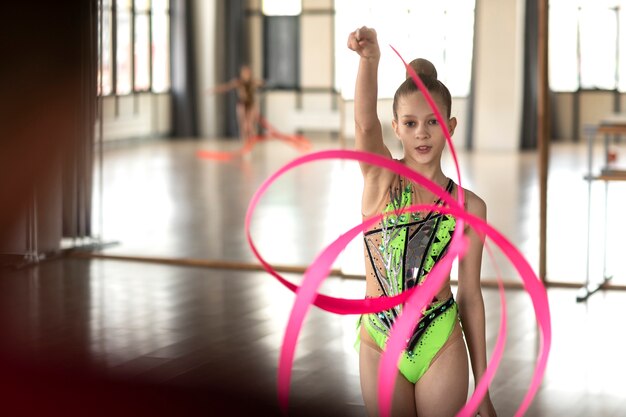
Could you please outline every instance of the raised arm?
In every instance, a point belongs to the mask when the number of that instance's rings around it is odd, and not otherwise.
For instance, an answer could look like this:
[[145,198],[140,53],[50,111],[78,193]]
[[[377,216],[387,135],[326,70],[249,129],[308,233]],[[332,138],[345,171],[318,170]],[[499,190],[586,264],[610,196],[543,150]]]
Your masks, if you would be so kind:
[[[457,299],[463,330],[466,337],[474,379],[477,384],[484,374],[487,365],[485,319],[485,310],[480,281],[482,256],[484,243],[483,238],[475,232],[472,228],[468,228],[469,246],[467,253],[459,262]],[[482,219],[486,219],[486,206],[483,200],[471,192],[466,192],[468,211]],[[477,411],[481,417],[497,417],[488,392]]]
[[207,89],[207,94],[214,94],[223,93],[233,89],[237,87],[238,85],[238,78],[234,78],[229,81],[225,83],[217,85],[211,88]]
[[367,151],[387,156],[390,154],[383,141],[381,124],[377,114],[378,84],[378,69],[380,58],[380,51],[375,30],[367,27],[362,27],[351,33],[348,40],[348,47],[359,55],[360,59],[355,88],[354,111],[356,134],[355,141],[356,149]]
[[[376,31],[372,28],[362,27],[349,34],[348,43],[348,48],[356,52],[360,57],[355,89],[354,107],[355,127],[355,149],[373,153],[391,158],[391,154],[383,142],[382,128],[377,112],[378,86],[378,69],[380,58],[380,49],[378,44]],[[392,176],[390,172],[373,165],[361,163],[361,169],[364,179],[363,210],[364,215],[374,214],[369,212],[370,208],[375,206],[379,199],[381,193],[389,183]]]

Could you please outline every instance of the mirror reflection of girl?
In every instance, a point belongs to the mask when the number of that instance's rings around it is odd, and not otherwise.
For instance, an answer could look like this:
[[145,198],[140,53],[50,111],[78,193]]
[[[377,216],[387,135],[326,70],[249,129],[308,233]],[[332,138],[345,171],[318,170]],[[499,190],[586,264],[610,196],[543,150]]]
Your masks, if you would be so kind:
[[[456,301],[452,293],[449,277],[426,310],[423,318],[417,323],[400,358],[392,403],[392,416],[446,417],[455,415],[467,401],[469,377],[468,350],[475,381],[479,381],[486,370],[485,312],[480,283],[480,272],[483,244],[481,237],[468,227],[464,232],[469,240],[468,250],[459,262]],[[400,214],[400,209],[416,204],[443,204],[432,193],[418,184],[385,169],[362,163],[361,168],[364,181],[362,212],[364,219],[384,212],[385,217],[371,229],[364,232],[366,267],[366,297],[390,296],[423,283],[436,262],[444,256],[456,224],[455,217],[433,211]],[[394,98],[392,127],[404,150],[404,157],[398,161],[442,187],[456,199],[458,186],[442,172],[441,158],[446,142],[442,129],[427,101],[409,77],[398,89]],[[349,34],[348,47],[360,56],[355,93],[355,149],[393,158],[384,143],[381,126],[377,113],[377,82],[380,51],[375,30],[363,27]],[[378,416],[377,382],[379,362],[396,317],[402,313],[402,305],[390,310],[361,316],[359,357],[361,388],[368,415]],[[426,86],[447,122],[448,131],[453,134],[458,122],[451,116],[451,96],[445,85],[438,80],[435,67],[428,60],[418,59],[411,64]],[[464,189],[466,210],[481,219],[486,219],[486,204],[476,194]],[[496,413],[488,393],[477,410],[480,417],[495,417]]]
[[251,68],[247,65],[240,66],[239,76],[225,83],[216,86],[208,90],[209,93],[223,93],[235,89],[238,97],[236,108],[240,138],[244,144],[248,143],[252,137],[257,135],[257,131],[256,127],[258,119],[258,110],[256,100],[256,90],[260,87],[264,85],[264,81],[253,77]]

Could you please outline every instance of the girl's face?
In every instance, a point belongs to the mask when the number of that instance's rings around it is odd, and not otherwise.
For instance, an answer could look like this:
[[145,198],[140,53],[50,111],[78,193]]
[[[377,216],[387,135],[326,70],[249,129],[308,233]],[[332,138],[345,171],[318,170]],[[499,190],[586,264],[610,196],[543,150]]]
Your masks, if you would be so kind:
[[251,71],[250,67],[246,66],[242,66],[240,70],[240,77],[245,80],[247,80],[251,79]]
[[[421,92],[416,92],[407,96],[399,98],[397,104],[397,119],[391,122],[396,135],[403,145],[405,160],[414,162],[421,165],[439,164],[446,141],[445,136],[439,123],[428,103]],[[434,94],[433,98],[442,114],[446,115],[446,109],[440,98]],[[448,122],[448,130],[452,136],[457,123],[456,118],[451,118]]]

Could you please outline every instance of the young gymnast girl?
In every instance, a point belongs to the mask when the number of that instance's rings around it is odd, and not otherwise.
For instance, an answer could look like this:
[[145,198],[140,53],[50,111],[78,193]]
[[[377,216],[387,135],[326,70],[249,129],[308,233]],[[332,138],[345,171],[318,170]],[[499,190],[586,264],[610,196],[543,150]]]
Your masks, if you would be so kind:
[[238,98],[236,108],[240,137],[243,143],[247,143],[251,137],[256,136],[256,125],[258,114],[255,96],[256,90],[260,87],[264,85],[264,80],[254,79],[251,68],[247,65],[241,66],[239,76],[223,84],[218,85],[207,91],[210,93],[221,93],[236,89]]
[[[475,381],[479,381],[486,369],[485,315],[480,283],[480,275],[483,241],[470,227],[464,231],[470,242],[465,256],[459,261],[456,302],[452,294],[449,277],[429,306],[409,339],[398,364],[399,371],[392,400],[392,416],[453,417],[467,401],[469,375],[467,353],[468,349]],[[445,253],[455,227],[455,217],[435,212],[398,213],[401,208],[416,204],[442,204],[433,194],[421,186],[382,168],[362,163],[361,169],[364,180],[362,214],[365,219],[381,213],[387,214],[378,224],[364,234],[366,266],[366,297],[391,296],[422,283],[434,265]],[[456,199],[458,186],[442,172],[441,159],[446,140],[432,109],[412,80],[408,78],[397,90],[394,97],[392,127],[404,150],[404,157],[399,161],[439,185]],[[377,114],[377,81],[380,50],[375,29],[363,27],[349,34],[348,47],[360,56],[355,95],[356,149],[393,158],[383,141],[382,130]],[[378,415],[377,382],[379,362],[395,318],[402,312],[402,305],[386,311],[361,317],[359,355],[361,388],[367,412],[371,416]],[[454,132],[457,122],[451,115],[451,97],[449,91],[437,78],[435,67],[427,60],[419,59],[411,63],[431,94],[447,123],[450,134]],[[464,189],[466,210],[482,219],[486,219],[486,204],[476,195]],[[495,417],[496,413],[488,393],[477,410],[480,417]]]

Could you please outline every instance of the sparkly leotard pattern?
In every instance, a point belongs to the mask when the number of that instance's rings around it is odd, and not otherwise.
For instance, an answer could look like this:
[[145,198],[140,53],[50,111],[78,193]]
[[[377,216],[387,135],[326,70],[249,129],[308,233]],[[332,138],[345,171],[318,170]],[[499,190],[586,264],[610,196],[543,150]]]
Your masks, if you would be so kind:
[[[434,265],[446,252],[456,223],[454,217],[433,210],[424,215],[417,213],[400,213],[400,210],[413,204],[414,189],[411,185],[401,178],[397,178],[395,186],[390,187],[388,201],[382,212],[386,215],[377,226],[364,234],[367,268],[382,292],[381,296],[393,296],[424,282]],[[399,371],[410,381],[414,383],[424,374],[433,360],[448,340],[458,322],[458,309],[449,289],[449,282],[424,312],[424,316],[416,325],[399,362]],[[363,315],[362,324],[371,338],[380,349],[384,349],[392,326],[402,311],[402,304],[389,310],[375,314]],[[445,190],[451,194],[454,184],[450,179]],[[439,199],[436,204],[442,204]]]
[[248,80],[240,79],[238,87],[238,99],[239,103],[243,104],[246,110],[248,110],[253,107],[254,103],[254,95],[255,89],[253,80]]

